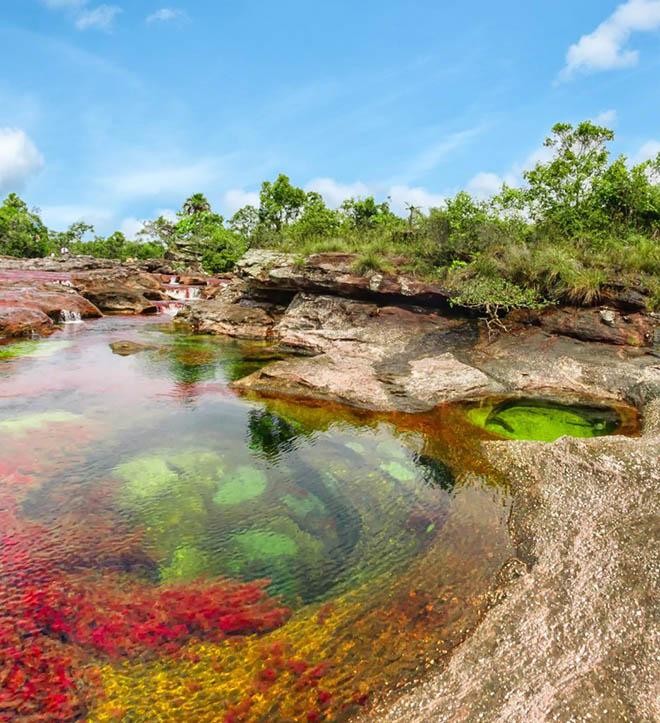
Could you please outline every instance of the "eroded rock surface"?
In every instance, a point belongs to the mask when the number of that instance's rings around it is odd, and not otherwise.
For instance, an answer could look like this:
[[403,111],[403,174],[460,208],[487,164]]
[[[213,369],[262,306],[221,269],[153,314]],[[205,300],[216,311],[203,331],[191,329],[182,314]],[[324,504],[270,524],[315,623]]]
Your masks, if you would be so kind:
[[246,294],[246,285],[238,280],[224,286],[216,287],[217,292],[213,298],[192,304],[184,309],[178,314],[177,319],[188,323],[196,333],[224,335],[235,338],[261,340],[273,338],[273,330],[285,311],[285,306],[275,303],[256,301]]
[[163,293],[160,281],[152,274],[132,269],[120,267],[113,267],[109,269],[102,268],[89,271],[78,272],[72,273],[72,284],[79,292],[94,303],[102,312],[139,314],[148,313],[157,313],[157,306],[153,301],[166,301],[168,297]]
[[574,338],[584,341],[639,347],[650,347],[653,342],[654,323],[651,316],[639,312],[627,313],[611,308],[580,308],[567,307],[537,312],[514,312],[509,317],[514,323],[518,321],[539,326],[546,332]]
[[510,442],[484,444],[489,460],[511,479],[514,498],[511,528],[519,545],[519,561],[508,568],[517,572],[501,591],[501,599],[486,615],[474,634],[460,646],[445,669],[392,705],[389,701],[370,715],[372,721],[418,721],[656,721],[660,716],[657,690],[660,668],[657,654],[660,638],[655,602],[660,578],[657,510],[660,503],[660,401],[656,400],[646,407],[646,431],[641,438],[609,437],[587,440],[564,438],[553,444]]
[[12,280],[0,280],[0,336],[11,337],[46,335],[53,331],[55,323],[61,321],[65,313],[76,314],[83,318],[93,318],[101,316],[100,310],[87,300],[73,291],[61,286],[39,282],[28,285]]
[[358,273],[355,269],[358,254],[334,253],[315,254],[299,264],[295,255],[259,249],[254,249],[247,252],[237,265],[237,274],[249,283],[251,288],[284,292],[312,292],[318,294],[329,294],[360,299],[376,298],[420,305],[430,305],[446,307],[450,295],[448,291],[439,285],[420,281],[406,274],[396,275],[377,272]]

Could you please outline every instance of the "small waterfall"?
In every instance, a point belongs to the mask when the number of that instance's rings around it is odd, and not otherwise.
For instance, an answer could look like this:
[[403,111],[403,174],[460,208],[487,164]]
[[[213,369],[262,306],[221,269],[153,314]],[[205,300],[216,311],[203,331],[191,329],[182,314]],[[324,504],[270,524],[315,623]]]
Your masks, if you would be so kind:
[[201,295],[201,288],[192,286],[180,286],[177,288],[169,288],[165,291],[171,299],[179,301],[191,301],[200,299]]
[[178,283],[178,277],[176,276],[171,276],[169,283],[169,285],[174,286],[180,285]]
[[67,324],[77,324],[82,323],[82,318],[80,312],[69,310],[60,310],[60,323]]

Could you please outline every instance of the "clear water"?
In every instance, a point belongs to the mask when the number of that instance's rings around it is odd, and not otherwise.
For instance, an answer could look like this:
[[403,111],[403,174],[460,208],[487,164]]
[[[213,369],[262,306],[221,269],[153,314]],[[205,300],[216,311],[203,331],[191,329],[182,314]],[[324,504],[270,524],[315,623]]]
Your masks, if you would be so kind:
[[[494,573],[513,552],[507,532],[508,493],[478,455],[480,433],[460,411],[447,408],[431,416],[374,416],[332,407],[240,398],[228,384],[278,356],[268,346],[188,336],[151,320],[115,317],[64,327],[53,339],[0,346],[0,720],[180,721],[345,720],[414,680],[445,657],[479,620]],[[109,344],[127,339],[147,347],[133,356],[114,355]]]

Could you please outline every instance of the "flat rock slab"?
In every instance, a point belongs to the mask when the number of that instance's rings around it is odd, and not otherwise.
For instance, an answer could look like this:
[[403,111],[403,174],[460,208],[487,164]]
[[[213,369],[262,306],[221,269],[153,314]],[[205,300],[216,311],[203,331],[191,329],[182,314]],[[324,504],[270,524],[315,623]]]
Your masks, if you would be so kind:
[[360,255],[341,253],[328,253],[312,255],[301,264],[296,256],[262,249],[254,249],[247,252],[237,265],[237,273],[252,289],[273,290],[293,292],[309,292],[361,299],[377,298],[384,302],[395,299],[406,303],[447,307],[450,293],[440,285],[424,282],[407,275],[379,273],[374,271],[362,274],[354,270]]

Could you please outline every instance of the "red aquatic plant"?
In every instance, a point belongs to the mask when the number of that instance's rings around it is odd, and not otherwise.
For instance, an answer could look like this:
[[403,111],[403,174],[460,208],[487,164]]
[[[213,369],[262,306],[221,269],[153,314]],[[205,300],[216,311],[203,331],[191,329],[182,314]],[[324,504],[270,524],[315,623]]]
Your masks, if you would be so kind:
[[53,530],[19,517],[16,503],[5,493],[0,498],[0,722],[21,719],[69,721],[80,718],[98,693],[93,661],[99,658],[119,659],[177,653],[186,642],[195,638],[215,641],[234,636],[268,632],[288,620],[290,611],[266,594],[266,581],[243,583],[226,580],[192,583],[185,586],[159,588],[120,572],[139,552],[139,533],[129,533],[120,527],[108,528],[109,519],[99,528],[68,521]]

